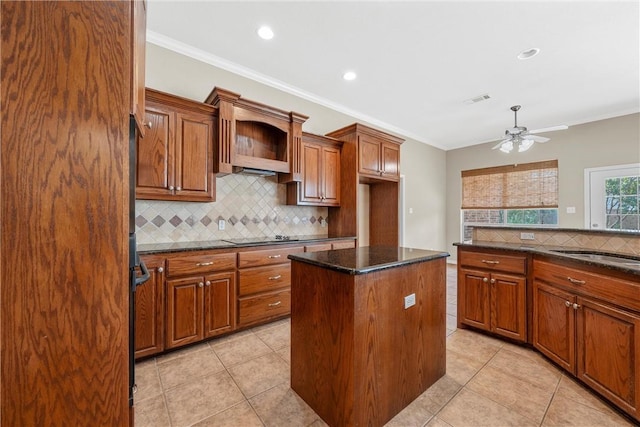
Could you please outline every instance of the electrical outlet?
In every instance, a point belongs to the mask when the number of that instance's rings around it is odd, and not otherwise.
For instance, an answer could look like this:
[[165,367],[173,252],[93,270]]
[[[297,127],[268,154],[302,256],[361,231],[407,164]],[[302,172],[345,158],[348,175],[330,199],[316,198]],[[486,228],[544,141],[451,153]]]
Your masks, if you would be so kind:
[[225,230],[226,222],[225,220],[221,219],[218,222],[218,229],[221,230]]
[[415,293],[409,295],[404,297],[404,308],[406,309],[414,305],[415,305],[416,301]]
[[521,240],[535,240],[534,233],[528,233],[522,232],[520,235]]

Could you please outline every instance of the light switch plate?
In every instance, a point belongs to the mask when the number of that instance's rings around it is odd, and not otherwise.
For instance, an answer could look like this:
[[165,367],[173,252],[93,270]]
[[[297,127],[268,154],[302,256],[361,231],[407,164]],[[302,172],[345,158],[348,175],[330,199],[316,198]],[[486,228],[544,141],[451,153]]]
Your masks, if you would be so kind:
[[221,230],[225,230],[226,222],[226,221],[222,219],[218,221],[218,229]]
[[406,309],[414,305],[415,305],[416,301],[415,293],[409,295],[404,297],[404,308]]

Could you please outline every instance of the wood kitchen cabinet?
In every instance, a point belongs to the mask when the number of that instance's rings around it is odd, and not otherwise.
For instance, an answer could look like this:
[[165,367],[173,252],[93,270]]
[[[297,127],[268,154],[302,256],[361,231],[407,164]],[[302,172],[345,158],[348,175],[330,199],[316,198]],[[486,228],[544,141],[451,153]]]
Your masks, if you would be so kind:
[[510,255],[503,253],[481,252],[474,252],[458,248],[458,319],[459,327],[470,326],[523,342],[527,342],[526,270],[527,257],[520,255]]
[[146,129],[145,135],[138,138],[136,192],[136,198],[141,199],[191,201],[209,202],[215,201],[215,180],[213,172],[213,148],[215,129],[215,109],[208,105],[184,99],[147,88],[146,93],[145,125]]
[[136,288],[135,297],[135,359],[151,356],[164,351],[164,282],[165,276],[164,274],[165,262],[164,256],[144,255],[140,257],[147,267],[150,274],[150,279]]
[[637,310],[640,304],[640,284],[636,281],[629,281],[602,275],[595,272],[585,271],[583,267],[560,265],[553,262],[535,259],[534,264],[533,322],[533,345],[542,353],[582,381],[591,388],[637,419],[640,415],[638,408],[640,392],[640,362],[637,357],[640,352],[640,315]]
[[167,260],[167,273],[168,277],[166,283],[167,295],[166,299],[167,303],[166,348],[174,348],[193,343],[224,333],[232,331],[235,326],[234,310],[235,306],[235,275],[236,253],[221,253],[217,254],[201,253],[197,254],[172,257]]
[[319,243],[315,243],[309,244],[304,246],[304,252],[313,252],[331,250],[348,249],[355,248],[355,240],[338,240],[340,241],[335,241]]
[[358,171],[361,175],[379,179],[390,180],[399,181],[400,161],[400,147],[397,143],[378,138],[366,134],[362,134],[359,139],[358,150]]
[[287,183],[287,203],[298,205],[329,206],[340,206],[340,155],[342,143],[331,138],[311,134],[304,132],[302,138],[302,181]]

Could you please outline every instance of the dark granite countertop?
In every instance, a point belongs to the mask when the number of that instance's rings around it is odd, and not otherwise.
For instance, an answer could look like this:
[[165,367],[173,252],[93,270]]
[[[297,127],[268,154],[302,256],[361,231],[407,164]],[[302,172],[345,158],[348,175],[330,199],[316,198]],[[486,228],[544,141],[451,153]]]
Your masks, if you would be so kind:
[[302,244],[326,242],[338,240],[352,240],[356,237],[331,237],[312,235],[303,235],[299,236],[290,236],[285,240],[276,240],[270,237],[262,237],[204,241],[180,242],[145,244],[137,244],[137,250],[140,255],[146,254],[180,252],[194,251],[214,249],[226,249],[246,247],[274,245],[294,244],[298,243]]
[[348,249],[315,252],[311,253],[292,254],[288,256],[289,259],[352,275],[365,274],[381,270],[442,258],[448,257],[449,253],[445,252],[399,247],[374,246]]
[[[640,257],[631,255],[600,251],[596,249],[590,249],[575,247],[543,245],[481,241],[475,241],[473,242],[462,242],[454,243],[455,246],[464,247],[472,247],[508,251],[517,251],[543,255],[563,259],[574,261],[588,265],[600,267],[632,274],[640,276]],[[614,261],[599,259],[586,259],[580,256],[579,253],[585,253],[597,255],[620,257],[620,261]],[[557,252],[559,251],[569,251],[573,253]]]

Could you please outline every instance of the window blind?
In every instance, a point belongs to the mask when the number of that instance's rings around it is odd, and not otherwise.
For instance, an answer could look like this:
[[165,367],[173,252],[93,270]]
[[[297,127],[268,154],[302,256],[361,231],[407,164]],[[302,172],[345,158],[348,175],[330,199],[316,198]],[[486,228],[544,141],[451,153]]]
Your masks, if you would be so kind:
[[541,208],[558,208],[558,160],[553,160],[546,161],[494,167],[462,171],[462,209],[518,209]]

